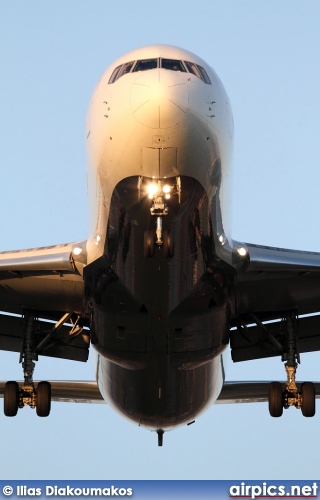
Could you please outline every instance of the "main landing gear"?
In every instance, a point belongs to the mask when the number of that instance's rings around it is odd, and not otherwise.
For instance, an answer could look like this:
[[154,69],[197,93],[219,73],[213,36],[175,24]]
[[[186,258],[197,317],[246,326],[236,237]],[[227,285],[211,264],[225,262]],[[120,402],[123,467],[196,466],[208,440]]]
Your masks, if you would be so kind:
[[51,336],[67,319],[70,315],[66,315],[58,322],[44,340],[34,349],[34,329],[36,320],[34,312],[27,312],[24,318],[24,323],[20,361],[22,363],[24,374],[24,383],[20,389],[17,381],[10,381],[6,383],[4,390],[4,414],[9,417],[16,416],[18,410],[25,406],[29,406],[36,409],[37,416],[46,417],[50,414],[51,404],[51,386],[49,382],[45,381],[39,382],[36,388],[33,379],[33,374],[35,366],[35,362],[38,358],[37,352]]
[[315,414],[315,385],[311,382],[306,382],[301,385],[300,392],[297,386],[295,379],[297,364],[300,363],[300,359],[297,347],[296,336],[296,319],[294,315],[288,315],[285,322],[286,328],[286,337],[287,349],[283,356],[283,360],[286,361],[285,367],[287,375],[287,380],[284,391],[280,382],[270,382],[268,399],[270,416],[275,417],[280,417],[283,412],[283,408],[287,409],[291,406],[295,406],[297,409],[301,409],[303,416],[312,418]]
[[175,192],[178,196],[179,203],[180,203],[181,191],[181,182],[180,177],[177,177],[175,186],[172,186],[159,179],[149,184],[147,187],[148,198],[152,200],[152,205],[150,209],[151,215],[156,218],[156,231],[148,230],[144,232],[144,256],[148,258],[154,256],[156,246],[159,248],[163,248],[164,257],[169,258],[173,257],[174,253],[174,247],[173,234],[171,230],[163,230],[163,217],[167,215],[169,209],[165,202],[171,198],[172,190],[175,189]]

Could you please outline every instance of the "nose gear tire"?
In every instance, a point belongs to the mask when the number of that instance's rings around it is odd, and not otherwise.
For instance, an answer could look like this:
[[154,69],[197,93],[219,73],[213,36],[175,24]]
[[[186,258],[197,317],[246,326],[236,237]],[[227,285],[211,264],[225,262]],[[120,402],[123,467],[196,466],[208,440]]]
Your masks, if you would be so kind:
[[167,258],[172,258],[174,254],[174,245],[172,231],[168,230],[169,231],[164,231],[163,236],[163,247],[164,257]]
[[155,252],[155,236],[153,231],[148,230],[144,232],[144,255],[146,258],[153,257]]

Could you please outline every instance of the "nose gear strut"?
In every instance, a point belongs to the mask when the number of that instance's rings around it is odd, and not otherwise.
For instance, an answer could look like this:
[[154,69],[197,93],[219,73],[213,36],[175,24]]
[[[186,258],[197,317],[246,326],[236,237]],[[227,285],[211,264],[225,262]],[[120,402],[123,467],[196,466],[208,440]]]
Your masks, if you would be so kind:
[[152,216],[156,217],[156,244],[159,247],[163,245],[162,224],[162,218],[168,214],[168,208],[166,205],[164,200],[170,198],[170,194],[171,187],[168,185],[163,186],[161,180],[158,180],[157,184],[151,184],[151,191],[148,197],[152,199],[152,205],[150,209],[150,212]]
[[[154,254],[154,245],[164,248],[164,253],[165,257],[173,257],[173,236],[171,231],[163,231],[163,217],[167,215],[169,210],[165,200],[170,199],[173,187],[158,178],[157,182],[151,182],[147,188],[148,197],[153,201],[150,210],[150,215],[156,218],[156,228],[155,235],[153,231],[145,231],[144,238],[144,255],[151,258]],[[180,177],[176,177],[175,194],[177,194],[179,203],[181,198],[181,184]],[[142,182],[140,181],[139,190]]]

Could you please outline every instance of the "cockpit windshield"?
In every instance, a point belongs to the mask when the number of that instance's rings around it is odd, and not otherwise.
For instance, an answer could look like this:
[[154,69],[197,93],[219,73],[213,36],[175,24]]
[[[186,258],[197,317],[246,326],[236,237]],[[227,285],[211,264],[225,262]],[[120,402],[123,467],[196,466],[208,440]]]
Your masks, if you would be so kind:
[[143,71],[157,68],[158,66],[158,59],[156,58],[154,59],[149,59],[137,61],[133,69],[133,72]]
[[115,68],[114,71],[113,71],[108,83],[110,84],[115,82],[118,76],[118,74],[122,66],[119,66]]
[[182,62],[183,61],[168,59],[161,58],[161,67],[168,70],[178,71],[182,72],[186,72],[186,70]]
[[131,62],[126,63],[122,65],[121,69],[116,77],[119,78],[125,74],[130,72],[133,66],[135,61],[131,61]]
[[162,68],[162,69],[180,72],[187,72],[192,74],[199,78],[206,84],[211,84],[210,78],[204,68],[197,64],[191,62],[172,59],[160,58],[154,58],[148,59],[128,62],[115,68],[110,78],[108,83],[111,84],[115,82],[124,75],[128,73],[150,70],[158,68]]
[[185,64],[189,72],[193,74],[204,81],[207,84],[211,84],[211,82],[206,72],[203,67],[194,63],[185,61]]

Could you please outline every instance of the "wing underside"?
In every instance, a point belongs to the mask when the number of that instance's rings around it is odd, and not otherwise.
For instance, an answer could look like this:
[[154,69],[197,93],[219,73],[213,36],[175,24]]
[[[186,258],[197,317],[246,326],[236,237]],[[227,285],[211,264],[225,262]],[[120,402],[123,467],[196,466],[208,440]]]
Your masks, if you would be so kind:
[[88,357],[90,340],[88,327],[89,323],[87,315],[84,310],[84,298],[83,269],[86,262],[86,241],[25,250],[5,252],[0,253],[0,350],[23,352],[23,337],[25,330],[25,322],[23,318],[31,312],[35,319],[33,346],[34,353],[49,356],[80,361],[86,361]]
[[282,355],[285,338],[285,320],[288,315],[295,316],[295,332],[299,352],[320,351],[320,253],[299,251],[247,244],[247,259],[243,268],[238,271],[235,290],[236,300],[236,313],[232,324],[233,328],[230,333],[231,353],[233,361],[242,361]]

